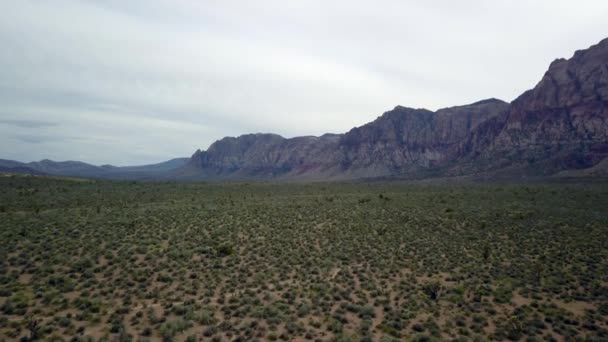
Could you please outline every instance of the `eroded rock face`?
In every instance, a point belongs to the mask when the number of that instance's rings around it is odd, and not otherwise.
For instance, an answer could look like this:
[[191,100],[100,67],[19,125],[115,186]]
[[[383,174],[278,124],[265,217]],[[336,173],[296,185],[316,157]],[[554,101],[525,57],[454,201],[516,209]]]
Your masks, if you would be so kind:
[[344,134],[329,134],[319,137],[299,137],[288,139],[272,134],[249,134],[234,138],[225,138],[216,142],[206,151],[198,151],[192,156],[191,164],[203,170],[208,176],[224,176],[245,177],[249,176],[266,177],[275,176],[319,178],[345,178],[387,176],[406,168],[411,169],[418,168],[422,169],[436,166],[456,156],[452,151],[459,142],[486,120],[502,113],[508,108],[508,104],[500,100],[490,99],[469,105],[443,109],[433,112],[423,109],[412,109],[399,106],[385,113],[373,122],[354,129]]
[[535,88],[526,92],[514,101],[505,128],[498,137],[497,144],[519,145],[523,146],[550,143],[588,141],[606,142],[608,135],[608,38],[586,50],[577,51],[571,59],[558,59],[552,63],[543,78]]
[[478,164],[490,169],[516,165],[528,167],[530,173],[549,174],[565,169],[591,167],[608,155],[608,38],[599,43],[586,50],[577,51],[571,59],[558,59],[552,63],[542,79],[535,88],[526,92],[512,102],[509,111],[504,118],[493,123],[493,127],[485,127],[486,132],[475,132],[476,136],[484,141],[484,145],[468,147],[481,155]]
[[205,176],[238,177],[354,178],[414,174],[436,169],[436,174],[451,175],[472,174],[502,170],[506,173],[552,174],[562,170],[592,167],[608,155],[608,38],[588,49],[577,51],[572,58],[555,60],[535,88],[524,93],[510,104],[493,98],[468,105],[442,109],[435,112],[398,106],[382,115],[374,121],[343,134],[330,134],[319,137],[300,137],[288,139],[272,134],[251,134],[233,138],[225,138],[212,144],[207,151],[196,151],[186,169]]
[[340,146],[344,153],[346,161],[351,168],[360,169],[370,169],[369,176],[381,176],[397,173],[405,169],[424,169],[439,166],[458,157],[458,144],[481,125],[488,120],[503,114],[510,107],[507,103],[493,98],[468,105],[441,109],[436,112],[432,112],[424,109],[415,109],[398,106],[394,110],[387,112],[372,123],[351,130],[342,137]]
[[313,171],[330,164],[330,161],[336,158],[336,147],[339,139],[339,135],[325,135],[321,137],[298,137],[289,139],[273,134],[249,134],[234,138],[225,138],[212,144],[207,151],[198,151],[192,156],[191,164],[203,170],[209,176],[260,177],[274,177],[289,174],[295,175]]

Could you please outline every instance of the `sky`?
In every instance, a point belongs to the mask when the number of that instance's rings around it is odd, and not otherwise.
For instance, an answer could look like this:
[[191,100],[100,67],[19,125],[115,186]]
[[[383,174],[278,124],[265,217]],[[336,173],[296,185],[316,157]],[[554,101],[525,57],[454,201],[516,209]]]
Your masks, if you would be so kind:
[[553,59],[571,57],[575,50],[586,48],[608,37],[608,1],[515,0],[431,0],[427,1],[289,0],[236,1],[228,0],[100,0],[94,1],[40,0],[0,1],[0,158],[27,161],[44,159],[85,161],[94,164],[139,165],[190,156],[197,148],[204,149],[222,137],[261,132],[276,133],[286,137],[344,132],[373,120],[398,105],[435,110],[493,97],[511,101],[538,82]]

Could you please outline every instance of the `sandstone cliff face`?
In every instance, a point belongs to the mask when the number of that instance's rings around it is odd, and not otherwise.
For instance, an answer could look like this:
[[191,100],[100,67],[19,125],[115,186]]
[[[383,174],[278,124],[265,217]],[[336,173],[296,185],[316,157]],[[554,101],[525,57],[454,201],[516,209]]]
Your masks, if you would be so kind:
[[501,172],[516,175],[539,174],[549,175],[563,170],[586,168],[597,164],[608,155],[608,38],[586,50],[577,51],[572,58],[555,60],[535,88],[524,93],[510,104],[493,98],[468,105],[442,109],[435,112],[399,106],[385,113],[374,121],[343,134],[314,137],[299,137],[288,139],[272,134],[251,134],[233,138],[225,138],[212,144],[207,151],[196,151],[184,171],[204,177],[271,177],[337,179],[399,175],[414,175],[431,171],[441,175],[456,175]]
[[344,153],[344,162],[349,168],[360,171],[361,176],[383,176],[398,173],[403,170],[408,169],[412,171],[440,166],[458,157],[458,145],[483,123],[495,117],[502,115],[509,107],[507,103],[493,98],[468,105],[441,109],[436,112],[420,109],[412,109],[399,106],[388,112],[372,123],[351,130],[342,137],[340,146]]
[[558,59],[552,63],[543,78],[535,88],[526,92],[514,101],[505,128],[498,138],[497,144],[507,143],[521,146],[550,143],[556,143],[567,140],[605,142],[608,137],[608,38],[586,50],[577,51],[571,59]]
[[298,137],[289,139],[273,134],[249,134],[234,138],[225,138],[212,144],[207,151],[198,151],[192,156],[190,165],[199,169],[207,176],[258,177],[274,177],[289,174],[300,174],[321,169],[335,159],[338,135],[325,135],[321,137]]
[[412,109],[399,106],[385,113],[375,121],[340,135],[326,135],[319,137],[299,137],[288,139],[272,134],[249,134],[234,138],[225,138],[212,144],[207,151],[196,151],[191,160],[191,165],[201,170],[205,176],[242,177],[262,177],[347,178],[388,176],[406,169],[424,169],[440,165],[456,156],[451,151],[466,137],[483,122],[502,113],[508,108],[508,104],[500,100],[490,99],[469,105],[442,109],[436,112],[420,109]]
[[586,50],[577,51],[571,59],[558,59],[552,63],[542,79],[534,89],[527,91],[513,101],[506,115],[487,124],[468,138],[462,149],[469,152],[473,151],[480,157],[474,160],[476,170],[516,167],[527,168],[527,174],[550,174],[565,169],[587,168],[596,164],[608,155],[608,38]]

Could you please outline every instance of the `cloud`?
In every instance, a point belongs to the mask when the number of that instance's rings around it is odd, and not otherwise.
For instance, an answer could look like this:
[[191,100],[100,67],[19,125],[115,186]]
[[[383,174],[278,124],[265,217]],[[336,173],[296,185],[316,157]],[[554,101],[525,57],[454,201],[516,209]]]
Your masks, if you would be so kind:
[[8,125],[15,126],[21,128],[39,128],[56,126],[59,123],[55,122],[51,122],[39,120],[29,120],[9,119],[0,119],[0,125]]
[[[291,1],[267,0],[262,2],[165,0],[49,1],[0,1],[0,128],[28,137],[29,141],[1,137],[0,157],[15,156],[27,160],[50,157],[101,163],[146,163],[187,155],[221,137],[252,132],[273,132],[287,136],[342,132],[369,121],[397,104],[434,109],[494,97],[510,100],[539,81],[548,64],[556,57],[565,57],[604,38],[608,3],[590,0],[582,6],[566,1],[502,2],[470,1],[382,1],[371,4],[365,1]],[[80,139],[77,144],[32,138],[37,133],[41,136],[68,136]],[[60,124],[35,126],[35,122]]]
[[23,134],[12,135],[12,138],[24,143],[35,144],[47,143],[51,142],[73,140],[67,137],[55,136],[43,136],[36,134],[29,135]]

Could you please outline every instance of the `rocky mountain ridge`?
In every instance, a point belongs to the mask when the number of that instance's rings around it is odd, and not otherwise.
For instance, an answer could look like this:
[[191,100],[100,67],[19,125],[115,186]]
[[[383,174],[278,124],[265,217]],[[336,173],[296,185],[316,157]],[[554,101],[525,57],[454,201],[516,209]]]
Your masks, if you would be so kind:
[[0,169],[29,170],[40,173],[106,178],[191,180],[259,179],[337,180],[381,177],[414,178],[463,176],[477,178],[566,177],[595,177],[607,175],[608,139],[608,38],[587,49],[576,51],[570,59],[557,59],[552,62],[540,82],[510,103],[495,99],[482,100],[468,105],[446,108],[435,111],[398,106],[386,112],[373,121],[342,134],[285,138],[275,134],[247,134],[237,137],[226,137],[213,143],[207,150],[197,150],[189,159],[178,159],[153,166],[118,168],[110,166],[97,166],[76,162],[52,162],[22,163],[0,160]]
[[272,134],[249,134],[234,138],[225,138],[212,144],[207,151],[197,150],[187,165],[173,173],[174,178],[264,178],[345,179],[388,176],[423,177],[430,175],[477,175],[548,176],[567,170],[585,169],[596,165],[608,155],[608,38],[588,49],[577,51],[571,59],[556,59],[537,85],[510,103],[494,99],[483,100],[472,104],[431,111],[398,106],[368,124],[351,129],[348,133],[318,137],[299,137],[288,139]]

